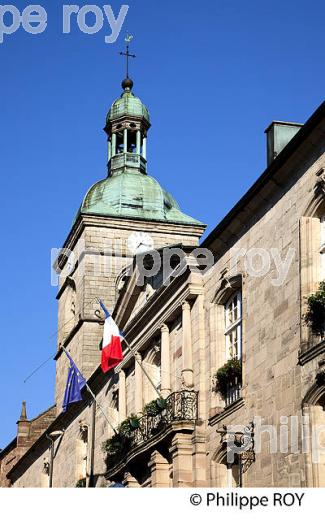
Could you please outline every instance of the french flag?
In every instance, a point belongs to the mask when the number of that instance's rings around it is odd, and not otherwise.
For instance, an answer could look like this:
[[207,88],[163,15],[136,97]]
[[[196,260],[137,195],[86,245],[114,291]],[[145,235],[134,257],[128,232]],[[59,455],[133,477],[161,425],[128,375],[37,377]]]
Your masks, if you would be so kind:
[[122,346],[122,340],[123,338],[120,332],[118,327],[108,311],[102,301],[100,301],[101,308],[102,308],[105,314],[105,318],[103,338],[102,346],[101,367],[103,372],[105,373],[117,366],[123,359]]

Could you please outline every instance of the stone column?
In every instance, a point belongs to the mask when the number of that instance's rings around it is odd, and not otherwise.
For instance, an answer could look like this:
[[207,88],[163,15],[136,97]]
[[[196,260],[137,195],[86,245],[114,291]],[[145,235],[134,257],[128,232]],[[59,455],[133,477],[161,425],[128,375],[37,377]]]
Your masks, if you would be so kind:
[[126,378],[124,370],[122,369],[119,373],[119,393],[118,400],[119,410],[118,408],[119,416],[119,423],[120,423],[126,419]]
[[128,147],[128,131],[125,127],[124,132],[124,153],[127,153]]
[[142,155],[144,158],[145,160],[147,157],[147,139],[145,136],[143,139],[143,148]]
[[165,399],[171,392],[170,366],[170,342],[169,329],[167,325],[163,324],[161,328],[161,394]]
[[140,353],[136,353],[135,358],[135,412],[136,414],[141,412],[143,407],[143,374],[141,365],[142,363],[142,358]]
[[170,449],[170,452],[172,456],[173,464],[173,487],[189,487],[193,486],[192,450],[191,434],[177,433],[174,437],[172,441],[172,445]]
[[182,330],[183,334],[182,355],[183,368],[182,371],[182,380],[183,386],[187,388],[191,388],[194,386],[193,373],[193,363],[192,344],[191,321],[191,311],[190,304],[185,300],[182,305]]
[[108,140],[108,162],[110,161],[111,157],[111,142],[112,141]]
[[140,155],[141,149],[141,132],[139,129],[136,134],[136,152],[139,156]]
[[112,151],[111,153],[113,158],[116,154],[116,134],[112,134]]
[[169,463],[159,452],[155,450],[152,454],[149,462],[149,466],[151,473],[151,487],[155,488],[159,488],[170,487],[169,468]]

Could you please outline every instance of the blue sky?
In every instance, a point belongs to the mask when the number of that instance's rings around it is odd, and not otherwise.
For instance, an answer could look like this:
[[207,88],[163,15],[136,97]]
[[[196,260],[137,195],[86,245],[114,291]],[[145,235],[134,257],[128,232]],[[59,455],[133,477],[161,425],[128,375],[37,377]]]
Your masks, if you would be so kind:
[[[15,434],[22,399],[26,399],[29,416],[34,416],[52,404],[54,399],[54,361],[50,362],[24,385],[25,377],[56,350],[55,334],[57,325],[56,289],[50,286],[50,248],[61,246],[88,186],[105,176],[106,144],[103,129],[106,113],[111,103],[121,92],[120,83],[124,75],[124,64],[118,53],[123,47],[123,39],[126,29],[135,35],[133,49],[138,58],[131,63],[131,75],[135,83],[134,91],[149,107],[153,123],[148,142],[149,173],[174,195],[185,212],[206,223],[210,231],[265,169],[266,158],[264,130],[273,119],[304,122],[324,99],[324,33],[325,5],[323,0],[304,1],[300,0],[249,0],[176,1],[128,0],[129,10],[119,39],[113,44],[105,44],[104,37],[110,33],[108,25],[96,35],[84,35],[74,23],[70,34],[62,34],[62,5],[69,2],[42,1],[48,13],[48,27],[43,34],[31,36],[22,29],[4,39],[0,47],[1,80],[0,155],[2,224],[0,265],[2,276],[1,314],[2,322],[0,376],[0,447],[4,447]],[[21,10],[29,3],[16,0],[12,2]],[[111,4],[116,14],[121,4],[115,1]]]

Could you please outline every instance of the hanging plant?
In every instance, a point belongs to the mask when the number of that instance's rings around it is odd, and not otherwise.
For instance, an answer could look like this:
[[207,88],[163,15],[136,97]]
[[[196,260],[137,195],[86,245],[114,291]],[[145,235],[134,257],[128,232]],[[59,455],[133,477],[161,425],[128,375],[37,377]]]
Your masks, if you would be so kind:
[[146,404],[143,411],[144,415],[146,415],[150,417],[155,417],[160,414],[166,407],[166,400],[161,398],[154,400]]
[[232,358],[225,363],[225,365],[218,370],[215,376],[216,378],[216,391],[220,393],[222,396],[226,396],[229,387],[233,385],[242,383],[242,364],[240,360],[236,358]]
[[304,316],[304,320],[311,329],[314,334],[323,337],[325,336],[325,281],[322,281],[319,285],[318,291],[314,294],[308,297],[307,301],[307,305],[308,305],[306,314]]

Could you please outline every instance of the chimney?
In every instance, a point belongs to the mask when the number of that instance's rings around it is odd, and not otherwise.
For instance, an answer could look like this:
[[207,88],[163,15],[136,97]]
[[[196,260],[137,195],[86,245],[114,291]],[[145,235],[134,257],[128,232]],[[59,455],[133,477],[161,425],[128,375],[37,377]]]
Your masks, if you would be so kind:
[[26,405],[26,401],[22,401],[22,408],[20,417],[18,421],[17,422],[18,427],[17,430],[17,446],[19,447],[26,446],[28,442],[30,429],[30,420],[29,422],[27,418]]
[[269,166],[278,155],[285,147],[297,133],[303,125],[298,123],[294,123],[277,121],[273,121],[270,125],[265,131],[267,138],[267,165]]

